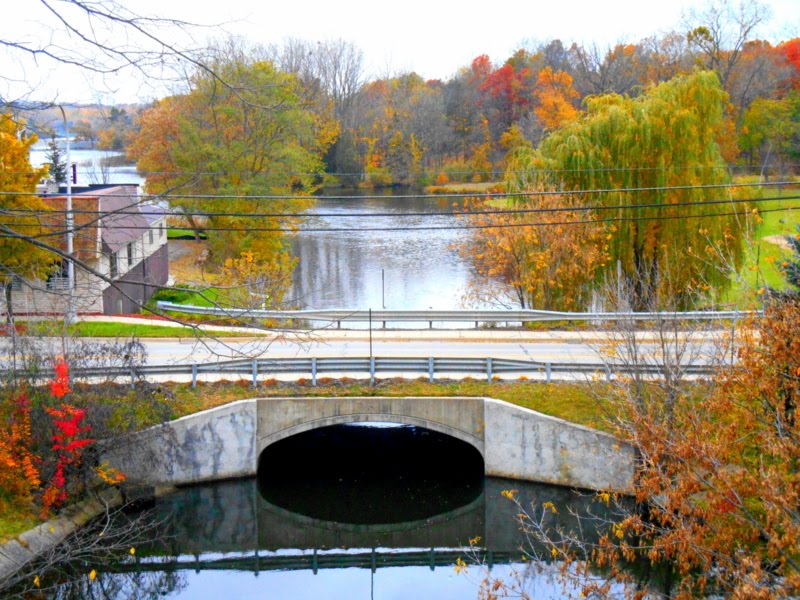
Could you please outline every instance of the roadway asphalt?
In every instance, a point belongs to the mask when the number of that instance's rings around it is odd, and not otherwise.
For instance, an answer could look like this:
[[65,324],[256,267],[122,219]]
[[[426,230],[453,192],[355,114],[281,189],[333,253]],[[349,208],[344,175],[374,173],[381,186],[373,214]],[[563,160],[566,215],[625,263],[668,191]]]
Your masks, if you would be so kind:
[[[602,362],[601,356],[616,336],[608,331],[591,330],[571,331],[537,331],[499,328],[493,329],[373,330],[371,345],[369,331],[361,329],[338,329],[332,328],[303,332],[267,332],[256,337],[235,337],[201,336],[197,338],[145,338],[140,341],[147,347],[149,364],[214,361],[240,357],[357,356],[459,357],[506,358],[564,363],[573,362]],[[690,352],[696,356],[710,356],[728,331],[717,331],[693,338]],[[136,324],[180,325],[175,323],[123,317],[84,317],[86,321],[112,321]],[[652,332],[641,332],[638,336],[646,352],[658,353],[657,335]],[[253,331],[243,328],[217,328],[213,331],[225,330],[239,335]]]

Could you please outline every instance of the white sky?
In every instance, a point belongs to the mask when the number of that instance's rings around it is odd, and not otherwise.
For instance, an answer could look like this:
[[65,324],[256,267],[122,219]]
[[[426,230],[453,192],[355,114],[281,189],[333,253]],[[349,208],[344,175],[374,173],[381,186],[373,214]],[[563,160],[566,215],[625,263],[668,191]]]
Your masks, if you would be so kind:
[[[527,40],[546,41],[559,37],[567,46],[572,41],[604,47],[619,41],[635,42],[645,37],[680,28],[681,13],[692,7],[701,8],[706,3],[695,0],[534,0],[497,2],[479,1],[405,0],[391,4],[350,0],[221,0],[120,0],[127,8],[140,14],[174,18],[208,26],[193,32],[197,44],[232,33],[253,42],[269,44],[292,36],[312,40],[343,38],[363,49],[369,77],[414,70],[426,79],[447,78],[482,52],[500,63]],[[98,82],[73,69],[49,65],[46,60],[21,63],[12,56],[0,53],[0,73],[6,80],[0,94],[18,96],[31,87],[37,89],[33,97],[72,101],[144,101],[165,94],[163,87],[144,86],[129,72]],[[1,40],[18,39],[24,35],[43,40],[58,34],[52,15],[47,14],[38,0],[18,0],[16,10],[7,10],[0,26]],[[766,0],[773,17],[759,30],[759,37],[777,41],[797,36],[800,32],[800,0]]]

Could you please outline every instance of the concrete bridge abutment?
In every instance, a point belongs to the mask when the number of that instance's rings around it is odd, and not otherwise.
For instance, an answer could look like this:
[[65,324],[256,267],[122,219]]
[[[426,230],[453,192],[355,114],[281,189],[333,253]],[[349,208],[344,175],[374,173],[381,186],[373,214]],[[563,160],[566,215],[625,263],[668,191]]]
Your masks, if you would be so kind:
[[383,422],[414,425],[452,436],[474,446],[483,457],[486,475],[588,489],[624,492],[632,488],[634,469],[634,451],[610,435],[492,398],[438,397],[338,397],[334,398],[266,398],[243,400],[191,415],[136,434],[107,451],[104,458],[127,475],[129,480],[154,484],[180,485],[256,475],[260,455],[269,445],[296,434],[331,425],[365,422]]

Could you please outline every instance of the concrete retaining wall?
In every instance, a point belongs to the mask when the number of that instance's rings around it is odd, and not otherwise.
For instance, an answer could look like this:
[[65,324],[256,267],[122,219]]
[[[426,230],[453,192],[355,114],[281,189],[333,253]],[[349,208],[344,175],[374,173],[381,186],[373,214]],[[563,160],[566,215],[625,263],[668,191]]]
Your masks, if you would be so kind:
[[180,485],[238,477],[251,476],[256,473],[257,457],[255,450],[256,428],[256,399],[235,402],[185,417],[135,435],[123,443],[107,452],[103,458],[124,473],[129,481],[156,484]]
[[501,401],[486,398],[484,403],[485,419],[485,466],[487,475],[589,489],[623,492],[632,488],[634,472],[634,453],[632,447],[620,444],[618,440],[610,435]]

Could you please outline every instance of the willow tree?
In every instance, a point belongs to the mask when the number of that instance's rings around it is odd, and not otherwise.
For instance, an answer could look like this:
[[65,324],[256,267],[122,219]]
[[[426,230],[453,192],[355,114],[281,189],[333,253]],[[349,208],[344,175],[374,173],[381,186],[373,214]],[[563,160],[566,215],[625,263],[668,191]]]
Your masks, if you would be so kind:
[[518,161],[508,172],[511,190],[558,189],[571,197],[570,203],[594,209],[583,214],[609,222],[614,233],[609,242],[610,261],[598,277],[614,277],[618,263],[634,294],[636,308],[667,304],[686,307],[699,291],[717,292],[727,286],[731,273],[740,263],[745,208],[731,201],[744,192],[729,189],[730,177],[718,145],[723,134],[723,108],[728,99],[714,72],[698,72],[651,87],[635,99],[613,94],[587,98],[586,112],[580,120],[549,135],[526,163]]

